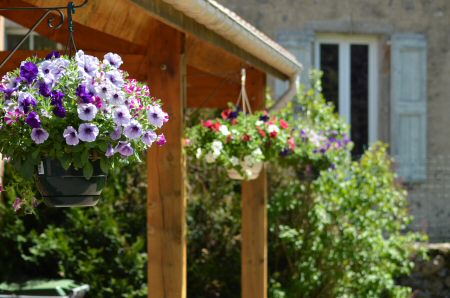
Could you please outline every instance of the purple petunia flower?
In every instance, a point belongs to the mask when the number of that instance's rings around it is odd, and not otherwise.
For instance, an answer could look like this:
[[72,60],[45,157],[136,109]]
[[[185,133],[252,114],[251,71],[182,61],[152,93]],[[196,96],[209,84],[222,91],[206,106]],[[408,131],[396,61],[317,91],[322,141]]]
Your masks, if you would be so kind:
[[280,157],[286,157],[290,155],[291,153],[292,155],[292,150],[290,148],[286,148],[284,149],[279,153]]
[[64,93],[58,90],[53,90],[51,94],[51,101],[52,105],[58,106],[63,105],[63,99],[65,95]]
[[77,145],[79,142],[78,134],[76,130],[71,126],[69,126],[64,130],[63,135],[64,139],[65,138],[67,144],[73,146]]
[[0,86],[0,92],[3,92],[5,95],[5,99],[8,100],[9,100],[12,94],[12,93],[16,91],[20,85],[20,82],[23,80],[20,78],[10,78],[6,76],[5,76],[2,81],[2,83]]
[[95,77],[97,75],[99,67],[99,62],[98,58],[95,57],[90,55],[85,55],[83,51],[79,50],[75,55],[75,59],[78,65],[79,72],[82,78],[87,79]]
[[96,89],[96,94],[105,101],[110,99],[112,97],[113,93],[113,91],[110,84],[108,84],[104,83],[97,86],[96,85],[95,91]]
[[120,138],[122,134],[122,130],[121,126],[117,125],[113,133],[111,134],[111,138],[112,140],[116,140],[120,139]]
[[31,137],[33,141],[37,144],[41,144],[45,142],[48,139],[49,135],[47,131],[41,128],[33,128],[32,130]]
[[122,59],[118,54],[112,53],[111,52],[106,54],[105,53],[103,63],[110,65],[116,68],[119,68],[122,64],[123,63]]
[[29,109],[31,105],[34,106],[36,106],[37,102],[36,100],[30,93],[26,92],[20,92],[18,98],[19,105],[19,109],[25,113],[28,113],[30,109]]
[[80,104],[77,109],[79,118],[82,120],[86,121],[90,121],[94,119],[98,111],[97,107],[94,105],[90,103],[86,103],[88,104]]
[[260,120],[264,122],[270,121],[268,120],[270,119],[269,115],[263,115],[259,117],[259,121]]
[[118,125],[126,125],[129,123],[130,123],[131,116],[128,109],[124,106],[120,106],[116,108],[113,113],[113,118],[114,122]]
[[118,92],[112,92],[112,94],[109,99],[110,103],[114,105],[120,105],[124,104],[125,100],[125,96],[124,92],[120,91],[116,91]]
[[143,134],[142,139],[143,143],[147,145],[147,146],[151,146],[154,141],[156,141],[157,137],[157,135],[154,131],[148,130],[150,131],[147,131]]
[[3,185],[0,184],[0,193],[3,192]]
[[52,51],[52,52],[48,54],[45,58],[47,60],[51,60],[53,58],[59,58],[61,56],[59,52],[57,51]]
[[124,132],[125,136],[129,138],[130,139],[134,139],[139,138],[142,134],[142,126],[136,121],[134,120],[133,119],[129,125],[125,127]]
[[65,118],[67,113],[66,110],[63,105],[55,105],[53,109],[53,113],[58,117],[61,118]]
[[115,151],[115,152],[119,152],[121,155],[126,157],[130,156],[134,154],[134,150],[131,145],[130,143],[126,142],[120,141],[118,145],[116,146]]
[[37,78],[38,72],[38,67],[32,62],[23,62],[20,68],[20,77],[24,79],[28,84],[30,84]]
[[45,97],[49,97],[51,95],[52,89],[50,84],[47,84],[43,81],[39,81],[38,85],[39,87],[39,94],[40,94]]
[[25,121],[30,127],[35,128],[39,128],[41,125],[40,119],[38,114],[35,112],[33,111],[29,113]]
[[41,77],[46,79],[52,81],[55,79],[54,75],[55,69],[57,66],[51,61],[43,61],[39,66],[39,74]]
[[85,142],[91,142],[95,141],[99,133],[99,129],[98,128],[95,124],[89,123],[84,123],[80,125],[78,131],[78,135],[79,139]]
[[157,139],[157,144],[160,146],[162,146],[166,144],[167,142],[167,141],[164,134],[160,134]]
[[117,70],[114,70],[106,72],[106,77],[111,83],[112,84],[118,88],[120,88],[123,86],[124,82],[122,74],[118,71]]
[[16,212],[21,209],[22,206],[24,202],[21,198],[17,197],[16,198],[13,204],[13,208],[15,212]]
[[80,98],[83,103],[93,103],[94,101],[93,95],[92,95],[86,87],[87,86],[81,85],[77,87],[76,91],[76,95]]
[[148,119],[151,124],[159,128],[163,126],[165,119],[167,114],[164,112],[162,110],[159,106],[155,105],[156,106],[150,106],[150,108],[148,110]]
[[108,144],[107,149],[105,153],[105,156],[109,158],[110,157],[114,155],[115,154],[115,150],[112,148],[111,144]]

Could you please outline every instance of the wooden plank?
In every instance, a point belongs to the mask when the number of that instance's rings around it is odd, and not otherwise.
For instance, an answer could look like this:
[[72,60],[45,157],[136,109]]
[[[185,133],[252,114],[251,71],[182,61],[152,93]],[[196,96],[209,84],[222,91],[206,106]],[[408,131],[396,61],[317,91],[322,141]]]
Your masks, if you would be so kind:
[[[124,62],[123,66],[121,68],[129,73],[130,77],[136,79],[140,81],[145,81],[147,78],[147,74],[148,70],[145,67],[144,62],[146,58],[144,54],[128,54],[118,53],[122,58]],[[51,51],[47,50],[33,51],[22,50],[18,50],[5,65],[0,71],[1,76],[2,75],[9,71],[13,70],[19,67],[21,62],[28,57],[35,56],[43,58]],[[106,51],[96,51],[86,50],[85,53],[95,56],[102,60],[104,55],[106,54]],[[9,53],[9,51],[0,51],[0,60],[2,61]]]
[[[150,25],[154,20],[150,14],[136,4],[129,0],[97,0],[93,1],[89,1],[87,5],[77,9],[73,17],[74,22],[115,37],[122,40],[138,45],[145,46],[148,41],[146,36],[142,34]],[[50,4],[49,0],[21,0],[27,4],[39,7],[44,7]],[[68,4],[67,0],[52,0],[51,5],[58,6],[64,6]],[[75,1],[75,3],[80,3],[83,1]]]
[[149,298],[186,298],[186,200],[184,183],[185,171],[185,165],[182,153],[182,141],[184,124],[183,109],[183,91],[182,77],[184,73],[184,61],[183,57],[184,45],[183,34],[165,25],[160,24],[152,28],[150,33],[158,34],[159,38],[155,39],[148,48],[149,84],[154,96],[163,99],[165,110],[170,114],[170,120],[163,130],[169,142],[163,147],[153,146],[148,154],[148,204],[147,208],[148,271]]
[[238,77],[233,76],[226,78],[222,77],[218,77],[202,71],[188,65],[187,70],[187,107],[192,108],[226,108],[229,101],[230,102],[234,103],[238,98],[240,90],[240,85]]
[[237,57],[220,48],[192,35],[188,35],[186,38],[186,54],[187,64],[205,72],[212,74],[218,77],[222,77],[226,78],[235,77],[238,82],[240,79],[240,72],[242,68],[250,67],[250,65]]
[[154,0],[150,1],[146,0],[132,0],[136,3],[147,10],[156,18],[162,22],[170,25],[187,34],[195,36],[228,52],[256,67],[260,70],[271,74],[283,80],[289,79],[287,75],[276,69],[262,60],[252,55],[225,38],[209,29],[195,20],[185,15],[171,6],[170,4],[166,3],[162,0]]
[[[141,53],[145,52],[145,45],[147,44],[149,36],[143,33],[155,20],[144,10],[129,0],[97,0],[89,2],[85,7],[77,9],[74,15],[74,36],[78,48],[85,49],[89,48],[101,51],[115,51],[125,53]],[[17,23],[27,28],[31,28],[34,24],[42,15],[42,11],[0,11],[0,14]],[[67,19],[61,29],[55,30],[47,26],[47,20],[44,20],[42,24],[35,30],[40,34],[65,46],[68,39]],[[1,0],[0,7],[36,6],[63,5],[67,5],[67,0],[50,1],[26,0]],[[54,22],[58,24],[59,18],[55,13],[55,18]]]
[[[242,288],[242,298],[267,298],[268,283],[267,285],[268,273],[267,240],[267,231],[268,227],[267,214],[267,176],[266,171],[264,168],[260,175],[256,180],[242,182],[242,274],[241,278]],[[252,108],[256,110],[264,108],[265,82],[265,74],[254,70],[247,70],[247,90],[249,97],[253,98]]]

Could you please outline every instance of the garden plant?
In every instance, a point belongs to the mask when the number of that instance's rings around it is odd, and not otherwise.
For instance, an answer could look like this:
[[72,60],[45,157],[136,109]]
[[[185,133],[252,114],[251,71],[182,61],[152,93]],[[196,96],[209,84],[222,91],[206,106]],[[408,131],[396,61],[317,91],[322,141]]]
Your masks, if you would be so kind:
[[[285,133],[294,139],[295,145],[288,152],[273,154],[277,161],[269,165],[269,260],[270,298],[331,297],[408,297],[410,289],[396,285],[396,277],[410,273],[412,266],[410,256],[415,253],[413,242],[424,239],[419,235],[408,231],[409,216],[407,208],[406,193],[397,181],[385,144],[375,144],[361,158],[353,159],[347,125],[338,118],[332,106],[322,97],[319,77],[313,74],[310,89],[301,89],[298,101],[276,116],[290,124]],[[145,167],[133,166],[127,172],[113,170],[104,193],[104,201],[89,210],[69,209],[62,212],[39,205],[40,211],[37,215],[17,216],[11,207],[17,195],[13,187],[3,193],[0,211],[0,243],[6,244],[9,250],[0,250],[0,264],[10,272],[9,276],[27,277],[72,278],[92,285],[93,297],[140,297],[146,297],[146,276],[145,219],[146,215],[145,178]],[[240,216],[240,182],[228,178],[226,166],[213,168],[206,160],[195,156],[187,147],[188,233],[188,296],[201,298],[218,297],[240,297]],[[190,113],[186,126],[196,125],[203,119],[211,119],[229,125],[218,110],[206,110]],[[5,180],[12,183],[20,184],[22,177],[14,174],[14,168],[8,163]],[[201,127],[212,136],[205,144],[212,144],[214,137],[226,137],[208,127]],[[0,274],[0,278],[7,279],[4,269]],[[221,151],[224,157],[231,158],[230,154]]]
[[[121,70],[122,59],[118,54],[107,53],[102,61],[79,50],[74,57],[62,56],[57,52],[52,52],[44,59],[31,57],[22,62],[19,68],[7,73],[2,79],[0,86],[0,150],[24,178],[29,179],[35,174],[41,194],[45,197],[50,191],[71,188],[66,184],[69,176],[74,176],[77,172],[86,179],[75,178],[78,185],[103,174],[107,174],[110,169],[126,166],[130,161],[139,161],[142,153],[155,142],[162,146],[166,141],[163,134],[157,135],[156,131],[168,121],[168,115],[161,108],[161,102],[151,96],[148,87],[128,77],[127,73]],[[22,188],[21,195],[14,208],[30,211],[35,203],[27,183],[11,187]],[[60,172],[67,178],[58,180],[54,177],[47,178],[48,172]]]

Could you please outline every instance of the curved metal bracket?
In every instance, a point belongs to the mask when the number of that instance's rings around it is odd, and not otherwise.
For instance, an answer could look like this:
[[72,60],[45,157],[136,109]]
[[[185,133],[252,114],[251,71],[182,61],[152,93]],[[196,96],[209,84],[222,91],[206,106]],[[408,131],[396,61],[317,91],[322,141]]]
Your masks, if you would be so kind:
[[[77,51],[77,50],[73,34],[74,30],[72,15],[75,14],[76,8],[80,8],[84,6],[88,3],[88,0],[84,0],[81,4],[75,5],[72,1],[66,6],[42,7],[22,7],[0,8],[0,11],[21,11],[28,10],[26,11],[40,10],[44,10],[43,14],[15,46],[4,60],[1,62],[0,67],[1,68],[5,65],[19,48],[37,27],[50,15],[47,21],[47,25],[48,27],[56,30],[61,28],[64,22],[65,18],[64,14],[62,10],[67,10],[68,26],[69,31],[69,35],[67,43],[65,49],[65,54],[69,53],[69,57],[70,56]],[[59,18],[59,22],[55,23],[55,16],[49,14],[57,12]]]

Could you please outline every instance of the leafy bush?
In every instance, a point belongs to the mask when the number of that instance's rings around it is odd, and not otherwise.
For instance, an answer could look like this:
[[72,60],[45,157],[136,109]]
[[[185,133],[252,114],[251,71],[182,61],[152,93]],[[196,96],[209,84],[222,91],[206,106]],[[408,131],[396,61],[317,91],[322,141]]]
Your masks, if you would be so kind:
[[[400,275],[409,273],[413,265],[409,258],[413,252],[413,242],[420,239],[418,234],[404,232],[410,221],[407,208],[406,193],[396,182],[396,175],[391,169],[392,163],[386,152],[386,145],[377,144],[365,152],[359,161],[351,161],[350,150],[341,150],[329,151],[330,159],[336,161],[335,167],[323,170],[317,180],[312,182],[293,178],[294,174],[290,173],[292,179],[287,179],[289,173],[282,169],[273,169],[269,215],[270,232],[269,253],[271,277],[271,297],[288,297],[408,297],[410,290],[395,285],[395,278]],[[299,127],[311,122],[318,131],[346,130],[345,125],[333,115],[333,109],[324,99],[321,94],[320,82],[316,73],[312,78],[313,88],[300,94],[299,105],[301,109],[301,115],[297,121]]]
[[[53,209],[40,206],[36,215],[17,216],[11,208],[15,192],[9,192],[3,198],[5,204],[0,204],[0,241],[2,249],[0,249],[0,281],[19,281],[34,278],[69,278],[81,283],[85,283],[91,286],[90,297],[147,297],[146,276],[146,203],[146,185],[140,181],[145,169],[145,164],[123,174],[116,173],[110,176],[109,184],[98,206],[91,208]],[[13,167],[7,166],[7,180],[18,180],[13,177]]]

